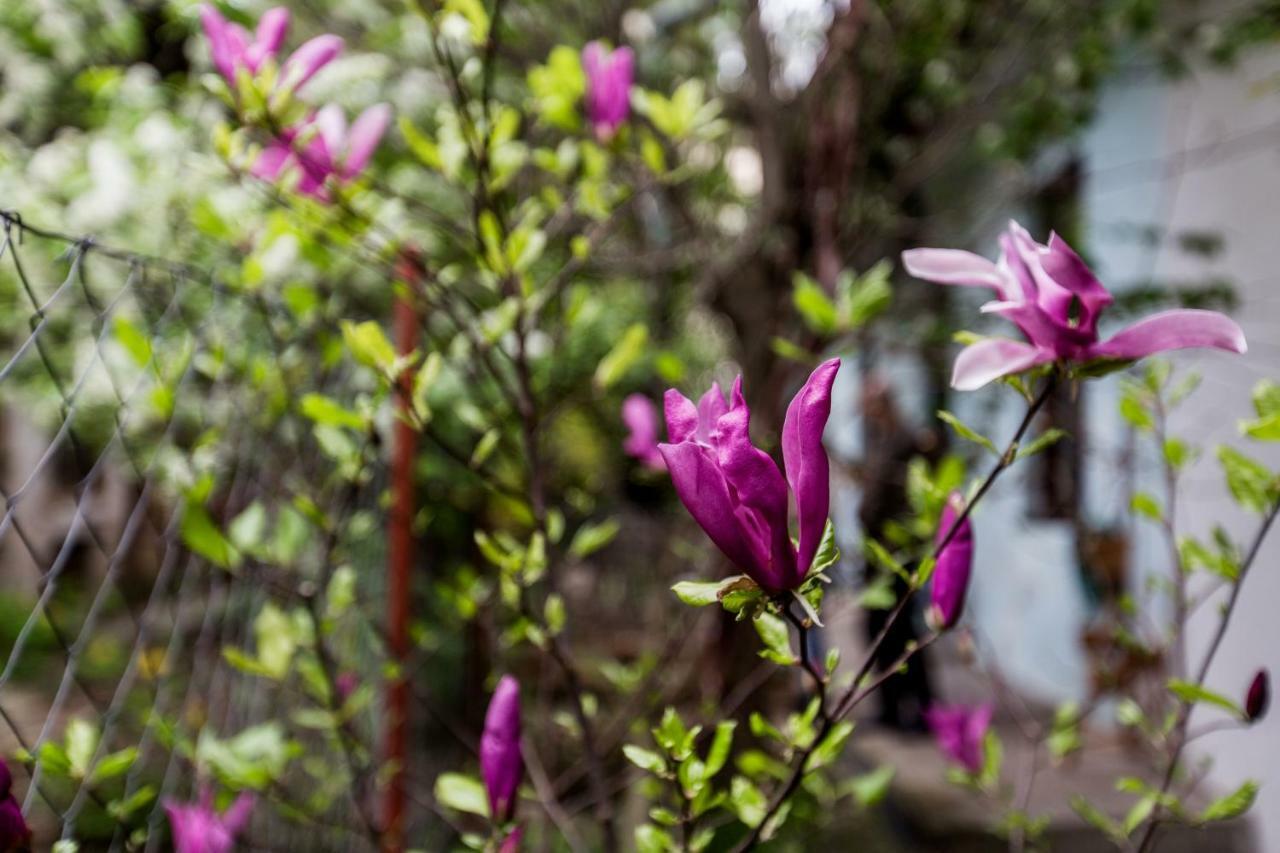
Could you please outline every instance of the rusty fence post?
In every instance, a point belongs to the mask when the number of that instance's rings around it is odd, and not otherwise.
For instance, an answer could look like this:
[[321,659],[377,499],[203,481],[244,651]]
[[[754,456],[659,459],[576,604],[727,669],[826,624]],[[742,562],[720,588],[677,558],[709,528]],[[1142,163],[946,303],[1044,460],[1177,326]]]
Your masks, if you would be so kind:
[[[409,633],[410,582],[414,547],[412,526],[415,512],[413,469],[417,445],[417,435],[408,418],[412,392],[412,371],[407,369],[399,377],[400,393],[396,395],[397,418],[394,426],[390,476],[391,504],[388,522],[387,633],[397,672],[387,685],[387,729],[385,735],[385,759],[391,768],[385,794],[384,850],[388,853],[404,851],[408,710],[408,688],[406,672],[410,648]],[[416,251],[405,249],[397,265],[399,277],[409,292],[397,292],[394,304],[394,337],[398,354],[406,355],[416,348],[418,335],[417,319],[411,296],[419,281],[420,267]]]

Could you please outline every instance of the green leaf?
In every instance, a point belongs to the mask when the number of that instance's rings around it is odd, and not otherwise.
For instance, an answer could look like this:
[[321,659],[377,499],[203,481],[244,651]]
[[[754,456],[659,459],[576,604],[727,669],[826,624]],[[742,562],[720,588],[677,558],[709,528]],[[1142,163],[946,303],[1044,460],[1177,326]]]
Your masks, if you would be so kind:
[[570,553],[575,557],[584,558],[606,546],[615,538],[620,529],[620,523],[615,519],[611,518],[595,524],[583,524],[575,534],[569,547]]
[[1159,522],[1163,519],[1163,510],[1156,498],[1148,492],[1140,491],[1134,493],[1131,499],[1130,506],[1131,510],[1154,521]]
[[226,786],[233,789],[251,789],[261,791],[282,775],[295,750],[286,740],[283,727],[277,722],[270,722],[247,728],[227,741],[217,738],[208,727],[202,729],[196,750],[197,763],[211,768]]
[[65,752],[69,767],[70,774],[73,778],[82,779],[88,776],[91,763],[99,741],[99,732],[96,726],[76,716],[68,722],[64,736]]
[[721,594],[732,582],[737,581],[740,576],[736,576],[725,580],[705,582],[701,581],[685,581],[679,582],[672,586],[672,590],[683,603],[696,607],[706,606],[719,602]]
[[136,760],[139,750],[135,747],[128,747],[119,751],[104,756],[95,766],[93,770],[91,782],[95,784],[114,778],[128,771]]
[[546,599],[544,605],[544,622],[550,634],[556,636],[562,631],[566,621],[566,608],[562,597],[556,594],[549,594]]
[[741,822],[752,828],[758,827],[764,819],[768,806],[766,798],[759,788],[742,776],[733,776],[730,788],[730,806]]
[[470,457],[469,464],[471,468],[476,469],[482,467],[496,447],[500,439],[500,432],[496,427],[485,432],[477,442]]
[[434,798],[442,805],[455,810],[489,818],[488,798],[483,785],[479,780],[463,774],[450,772],[441,774],[436,780],[434,787]]
[[237,568],[242,557],[235,547],[222,533],[201,503],[188,499],[184,508],[180,528],[184,544],[193,552],[219,567],[229,569]]
[[836,541],[833,523],[829,518],[825,524],[823,534],[808,574],[815,574],[823,571],[838,562],[840,555],[840,551]]
[[722,769],[728,758],[737,722],[732,720],[726,720],[719,723],[716,728],[712,743],[708,751],[705,766],[705,778],[711,778]]
[[123,315],[117,313],[113,322],[113,332],[117,341],[136,364],[140,367],[144,367],[151,362],[153,355],[151,344],[147,337],[142,331]]
[[1270,379],[1262,379],[1256,385],[1252,394],[1252,398],[1255,410],[1259,418],[1267,418],[1271,416],[1280,414],[1280,385]]
[[633,764],[641,769],[654,775],[661,776],[665,774],[667,769],[665,759],[657,753],[633,744],[625,744],[622,748],[625,757]]
[[802,272],[796,272],[793,276],[793,304],[810,330],[818,335],[830,335],[837,329],[837,309],[821,285]]
[[594,375],[594,382],[597,387],[605,391],[621,379],[646,356],[648,349],[648,329],[643,323],[637,323],[630,326],[611,350],[599,363]]
[[1203,687],[1181,679],[1171,679],[1167,684],[1167,689],[1182,701],[1193,704],[1202,703],[1215,705],[1238,717],[1243,717],[1243,712],[1235,702],[1222,695]]
[[303,396],[299,403],[299,411],[305,416],[317,423],[363,431],[367,428],[367,420],[359,414],[347,409],[332,399],[319,394],[310,393]]
[[[841,321],[851,329],[861,328],[885,310],[890,304],[892,297],[891,281],[892,263],[883,259],[854,280],[851,276],[842,276],[842,281],[837,283],[839,313]],[[842,286],[845,280],[849,281],[848,287]]]
[[1139,397],[1137,391],[1126,391],[1120,401],[1120,412],[1123,418],[1135,428],[1140,431],[1148,432],[1154,429],[1155,422],[1151,412]]
[[1259,788],[1257,781],[1250,780],[1245,782],[1237,789],[1231,793],[1213,801],[1199,816],[1199,821],[1206,822],[1228,820],[1245,814],[1252,807]]
[[1128,836],[1119,823],[1102,812],[1094,806],[1084,797],[1080,795],[1073,795],[1070,800],[1071,808],[1087,823],[1098,829],[1112,840],[1122,840]]
[[674,840],[667,832],[652,824],[642,824],[636,827],[634,834],[637,853],[673,853],[679,849]]
[[954,414],[946,410],[940,410],[936,413],[940,420],[946,423],[959,435],[963,438],[979,445],[997,456],[1001,455],[994,442],[966,425]]
[[254,501],[239,514],[231,523],[228,528],[228,534],[231,541],[238,550],[247,552],[252,551],[262,544],[266,528],[267,520],[266,510],[260,501]]
[[888,793],[897,768],[890,764],[886,764],[870,772],[853,778],[847,784],[847,788],[861,807],[868,808],[876,805],[883,800]]
[[276,679],[282,678],[288,673],[290,664],[298,644],[293,620],[270,601],[263,605],[254,623],[254,629],[257,645],[258,660],[265,674]]
[[1275,499],[1276,487],[1275,478],[1265,466],[1233,448],[1222,446],[1217,451],[1218,458],[1226,477],[1228,487],[1236,501],[1245,508],[1257,512],[1265,512]]
[[785,621],[768,613],[761,613],[752,622],[765,647],[759,654],[763,657],[785,666],[796,664],[798,660],[791,650],[789,627]]
[[1055,444],[1069,434],[1064,430],[1055,427],[1044,430],[1034,439],[1018,450],[1016,458],[1020,460],[1034,455]]
[[395,365],[397,358],[396,350],[379,324],[373,321],[367,321],[356,324],[350,321],[341,321],[342,334],[348,350],[356,361],[362,365],[376,369],[388,374]]
[[1130,809],[1123,820],[1123,831],[1126,836],[1132,834],[1153,812],[1157,799],[1156,795],[1147,795],[1138,800]]

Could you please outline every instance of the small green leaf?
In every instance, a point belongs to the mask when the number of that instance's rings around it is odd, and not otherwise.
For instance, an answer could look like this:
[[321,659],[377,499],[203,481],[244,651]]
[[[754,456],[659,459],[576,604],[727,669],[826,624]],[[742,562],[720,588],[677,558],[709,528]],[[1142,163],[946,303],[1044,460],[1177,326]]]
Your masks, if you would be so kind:
[[350,321],[343,321],[341,327],[344,340],[349,351],[358,363],[388,373],[395,364],[397,357],[395,348],[385,334],[380,325],[373,321],[367,321],[356,324]]
[[91,763],[99,741],[99,733],[97,727],[83,719],[76,717],[68,722],[64,736],[65,750],[70,772],[73,778],[83,779],[88,776]]
[[142,331],[123,315],[117,314],[114,319],[113,326],[114,336],[133,361],[140,367],[144,367],[149,364],[153,356],[152,347],[147,337]]
[[940,420],[946,423],[959,435],[963,438],[979,445],[999,457],[999,451],[993,442],[967,425],[951,412],[944,410],[940,410],[936,413]]
[[611,518],[595,524],[583,524],[575,534],[569,548],[570,553],[575,557],[584,558],[606,546],[615,538],[620,529],[620,523],[615,519]]
[[1046,429],[1030,442],[1020,448],[1017,453],[1016,458],[1020,460],[1034,455],[1055,444],[1068,435],[1066,431],[1055,427]]
[[1245,508],[1257,512],[1265,512],[1276,498],[1276,479],[1265,466],[1233,448],[1222,446],[1217,451],[1219,461],[1226,477],[1228,487],[1236,501]]
[[847,784],[847,788],[861,807],[868,808],[876,805],[883,800],[888,793],[897,768],[890,764],[886,764],[870,772],[853,778]]
[[180,527],[184,544],[193,552],[219,567],[233,570],[239,565],[241,558],[239,551],[222,533],[201,503],[188,499],[185,505]]
[[759,653],[761,657],[771,660],[781,665],[788,666],[797,663],[797,659],[791,650],[789,628],[785,621],[768,613],[761,613],[753,621],[756,630],[765,646]]
[[489,817],[488,798],[483,784],[477,779],[463,774],[450,772],[441,774],[436,780],[434,788],[434,797],[440,804],[457,811]]
[[622,378],[645,357],[648,347],[648,328],[643,324],[637,323],[629,327],[611,350],[599,363],[594,375],[594,384],[602,390],[609,388]]
[[128,771],[136,760],[139,750],[135,747],[129,747],[105,756],[94,766],[91,782],[96,784],[116,777]]
[[1148,492],[1140,491],[1134,493],[1131,499],[1130,506],[1131,510],[1154,521],[1159,522],[1163,519],[1163,511],[1157,499]]
[[837,329],[837,309],[821,285],[802,272],[796,272],[793,277],[793,304],[810,330],[818,335],[830,335]]
[[367,420],[360,415],[347,409],[337,402],[320,394],[310,393],[303,396],[299,402],[299,412],[316,423],[362,431],[367,428]]
[[666,761],[657,753],[632,744],[625,744],[622,748],[625,757],[636,766],[645,771],[655,775],[661,776],[666,773]]
[[1167,689],[1181,700],[1190,704],[1203,703],[1215,705],[1238,717],[1243,716],[1243,712],[1236,703],[1224,696],[1201,686],[1179,679],[1171,679],[1167,684]]
[[1210,803],[1200,815],[1198,820],[1205,822],[1228,820],[1244,814],[1252,807],[1260,785],[1256,781],[1250,780],[1245,782],[1236,790]]
[[721,722],[717,725],[711,746],[708,751],[704,770],[705,778],[711,778],[723,767],[728,758],[737,721],[727,720]]

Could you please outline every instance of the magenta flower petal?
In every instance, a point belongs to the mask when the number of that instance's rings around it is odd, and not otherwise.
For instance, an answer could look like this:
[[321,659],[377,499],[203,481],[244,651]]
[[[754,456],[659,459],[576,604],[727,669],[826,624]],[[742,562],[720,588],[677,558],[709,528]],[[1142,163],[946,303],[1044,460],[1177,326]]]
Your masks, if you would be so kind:
[[695,439],[699,424],[699,415],[697,407],[687,398],[675,389],[668,389],[663,398],[665,419],[667,424],[668,436],[671,443],[678,444]]
[[1006,279],[994,263],[976,254],[962,250],[938,248],[918,248],[902,252],[903,264],[908,273],[918,278],[941,284],[987,287],[1003,293]]
[[168,815],[176,853],[229,853],[233,850],[236,836],[246,824],[253,805],[253,796],[247,792],[240,794],[224,814],[220,815],[214,810],[211,792],[206,790],[197,804],[166,803],[165,808]]
[[1122,330],[1108,340],[1091,346],[1086,355],[1092,358],[1137,359],[1159,352],[1179,349],[1205,347],[1220,349],[1242,354],[1248,349],[1243,332],[1235,322],[1221,313],[1197,309],[1175,309],[1158,313],[1138,321]]
[[829,513],[829,495],[830,485],[829,462],[822,440],[831,407],[831,393],[841,360],[834,358],[823,363],[812,372],[805,384],[788,405],[782,430],[782,450],[787,480],[796,501],[799,532],[797,570],[802,578],[808,573],[821,541]]
[[584,47],[582,54],[582,63],[586,79],[585,110],[587,118],[599,140],[607,141],[628,118],[630,109],[630,93],[634,72],[634,53],[628,48],[622,47],[610,53],[600,41],[593,41]]
[[229,23],[211,4],[200,4],[199,12],[203,29],[209,42],[211,60],[219,74],[231,84],[235,84],[235,59],[229,39]]
[[651,468],[658,469],[666,468],[658,448],[659,428],[656,410],[651,400],[642,394],[635,393],[630,395],[624,400],[621,412],[621,419],[630,432],[623,442],[623,448],[626,453]]
[[761,587],[772,593],[791,588],[800,581],[796,576],[796,556],[790,540],[787,521],[788,503],[787,485],[772,458],[751,444],[749,432],[750,413],[747,406],[736,398],[735,405],[718,421],[716,441],[717,461],[738,503],[738,514],[751,534],[751,541],[757,564],[763,564],[764,571],[749,572]]
[[270,181],[276,181],[288,167],[294,155],[289,145],[281,141],[276,140],[266,146],[255,160],[250,170],[251,174],[260,179]]
[[513,677],[506,675],[500,680],[490,701],[480,743],[480,766],[490,805],[491,816],[494,821],[505,822],[514,814],[517,790],[523,775],[524,766],[520,746],[521,726],[519,685]]
[[[931,583],[930,619],[939,630],[949,629],[955,625],[962,613],[972,569],[974,542],[971,524],[966,516],[938,555]],[[948,500],[941,514],[935,541],[940,543],[947,537],[963,510],[963,500],[956,492]]]
[[676,444],[659,444],[658,448],[666,464],[678,497],[713,542],[735,565],[753,575],[766,567],[759,564],[735,510],[735,504],[725,477],[717,463],[712,449],[692,441],[686,441]]
[[259,21],[255,34],[255,44],[263,52],[264,56],[276,56],[283,45],[288,29],[290,21],[290,14],[287,8],[281,7],[275,7],[265,12]]
[[222,819],[224,825],[233,836],[237,835],[247,824],[255,802],[255,796],[249,792],[241,792],[223,814]]
[[516,853],[520,848],[523,832],[523,826],[517,826],[503,839],[499,848],[499,853]]
[[341,37],[330,34],[324,34],[313,38],[301,45],[289,58],[284,65],[283,72],[284,84],[296,90],[302,86],[324,67],[342,52],[345,43]]
[[[717,382],[713,382],[711,388],[700,398],[697,408],[697,428],[696,432],[697,440],[703,443],[710,443],[712,434],[716,428],[718,421],[729,409],[724,393]],[[740,391],[740,376],[735,383],[735,387]]]
[[391,107],[387,104],[377,104],[366,109],[352,125],[348,136],[343,164],[343,177],[350,180],[362,172],[379,144],[390,122],[391,116]]
[[990,338],[973,343],[961,351],[955,363],[951,383],[957,390],[975,390],[1003,376],[1020,372],[1036,365],[1054,361],[1054,352],[1047,350],[1039,350],[1033,346],[1006,339]]
[[948,759],[973,774],[979,773],[984,766],[983,743],[994,709],[990,704],[977,707],[955,706],[933,706],[924,712],[926,722],[932,731],[940,749]]

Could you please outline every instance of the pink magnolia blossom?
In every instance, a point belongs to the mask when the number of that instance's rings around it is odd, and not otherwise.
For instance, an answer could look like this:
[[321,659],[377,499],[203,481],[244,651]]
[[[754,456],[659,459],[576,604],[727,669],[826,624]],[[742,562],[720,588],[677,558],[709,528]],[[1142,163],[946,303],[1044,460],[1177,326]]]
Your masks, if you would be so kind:
[[932,731],[939,747],[947,758],[970,773],[976,774],[982,770],[984,762],[984,739],[989,728],[994,709],[992,705],[986,704],[977,707],[959,706],[935,706],[925,711],[924,715],[926,722]]
[[[717,383],[703,396],[697,406],[673,388],[665,395],[665,412],[670,443],[658,444],[678,495],[687,509],[721,551],[765,590],[772,593],[798,588],[808,573],[822,538],[829,511],[829,462],[821,439],[830,411],[831,390],[841,362],[833,358],[815,369],[787,409],[781,435],[786,479],[768,454],[752,445],[749,433],[750,412],[742,395],[740,376],[733,386],[731,401],[727,403]],[[799,529],[799,548],[792,544],[788,524],[789,490],[795,496]]]
[[297,191],[325,203],[331,198],[326,182],[331,179],[340,184],[351,182],[364,170],[382,138],[390,121],[391,108],[383,103],[367,108],[348,129],[345,113],[338,105],[330,104],[320,109],[311,119],[296,127],[287,129],[261,152],[251,168],[252,174],[265,180],[276,180],[295,167],[300,173]]
[[12,776],[5,762],[0,762],[0,853],[30,849],[31,832],[25,820],[19,803],[12,793]]
[[515,812],[517,791],[523,774],[524,766],[520,745],[521,725],[519,685],[513,677],[506,675],[498,683],[487,710],[480,745],[480,759],[481,773],[488,796],[491,818],[496,824],[511,820]]
[[[931,582],[930,619],[938,629],[943,630],[954,626],[962,613],[972,569],[974,543],[971,525],[967,516],[959,525],[949,541],[939,553]],[[953,494],[948,500],[942,512],[937,532],[937,542],[944,541],[963,509],[963,501],[959,494]]]
[[958,355],[951,384],[959,390],[973,390],[998,378],[1051,362],[1082,363],[1097,360],[1131,361],[1162,351],[1188,348],[1211,347],[1238,353],[1246,352],[1245,337],[1237,324],[1221,313],[1195,309],[1167,310],[1137,321],[1105,341],[1099,341],[1098,320],[1114,299],[1083,261],[1058,235],[1051,234],[1048,245],[1037,243],[1022,226],[1013,221],[1000,239],[1001,253],[996,263],[962,250],[925,248],[903,252],[904,267],[914,276],[941,284],[985,287],[995,291],[996,299],[981,309],[1012,321],[1023,333],[1027,343],[1001,338],[989,338],[969,345]]
[[586,78],[585,110],[587,118],[598,140],[609,141],[628,117],[630,109],[630,93],[634,72],[634,55],[630,48],[621,47],[611,52],[601,41],[592,41],[582,50],[582,62]]
[[[243,68],[251,75],[256,75],[266,61],[276,59],[286,37],[290,18],[288,10],[279,6],[264,13],[252,35],[240,25],[229,22],[210,3],[200,5],[201,23],[209,42],[212,62],[218,72],[234,90],[237,85],[238,70]],[[324,34],[307,41],[285,61],[281,76],[281,84],[296,90],[341,53],[344,44],[340,36]]]
[[629,432],[623,443],[623,450],[652,470],[665,470],[665,463],[658,449],[659,433],[659,423],[656,408],[651,400],[642,394],[635,393],[630,395],[624,400],[621,411],[621,417]]
[[166,803],[165,807],[169,818],[176,853],[230,853],[234,847],[235,838],[247,823],[254,803],[254,796],[247,792],[241,793],[226,811],[220,814],[214,809],[211,790],[205,789],[198,804]]

